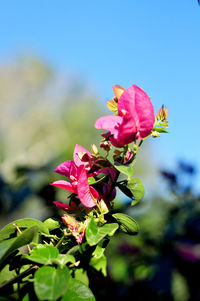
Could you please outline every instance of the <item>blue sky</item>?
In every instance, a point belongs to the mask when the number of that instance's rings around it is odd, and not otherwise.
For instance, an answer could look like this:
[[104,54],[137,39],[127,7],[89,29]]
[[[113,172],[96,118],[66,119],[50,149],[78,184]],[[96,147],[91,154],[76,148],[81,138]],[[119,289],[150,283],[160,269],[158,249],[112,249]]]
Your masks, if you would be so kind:
[[200,98],[200,7],[196,0],[170,0],[166,1],[156,0],[127,0],[121,1],[117,0],[85,1],[80,0],[74,1],[62,0],[52,1],[39,0],[19,1],[7,0],[0,3],[0,62],[10,58],[27,50],[37,53],[59,69],[70,70],[81,76],[91,84],[99,97],[103,101],[112,97],[111,86],[118,83],[126,88],[134,83],[142,87],[151,97],[156,110],[164,103],[169,109],[170,135],[163,135],[161,139],[153,140],[157,150],[155,157],[160,157],[160,153],[163,152],[163,163],[166,167],[170,166],[180,158],[197,163],[200,167],[200,136],[199,132]]

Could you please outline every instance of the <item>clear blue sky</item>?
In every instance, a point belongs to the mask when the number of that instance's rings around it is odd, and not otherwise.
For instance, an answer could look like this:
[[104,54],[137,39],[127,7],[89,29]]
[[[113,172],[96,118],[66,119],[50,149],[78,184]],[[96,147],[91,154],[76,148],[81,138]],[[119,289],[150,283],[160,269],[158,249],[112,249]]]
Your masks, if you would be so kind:
[[0,60],[2,61],[26,49],[35,51],[54,65],[61,69],[72,70],[84,77],[93,85],[103,101],[113,96],[111,86],[118,83],[125,87],[129,86],[134,83],[142,87],[151,97],[156,110],[164,103],[170,109],[170,134],[162,137],[154,142],[159,152],[163,151],[165,160],[164,165],[169,166],[179,158],[183,158],[189,161],[196,162],[200,166],[200,80],[200,8],[196,0],[127,0],[119,1],[105,0],[97,1],[39,0],[19,1],[7,0],[0,3]]

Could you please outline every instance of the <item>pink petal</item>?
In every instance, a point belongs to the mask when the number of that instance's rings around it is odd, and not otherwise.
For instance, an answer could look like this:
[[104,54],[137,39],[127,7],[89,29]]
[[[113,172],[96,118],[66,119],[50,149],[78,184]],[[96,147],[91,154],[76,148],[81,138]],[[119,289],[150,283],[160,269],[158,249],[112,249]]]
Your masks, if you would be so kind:
[[78,175],[78,168],[76,164],[75,164],[73,160],[70,167],[69,176],[69,177],[72,176],[76,182]]
[[55,170],[54,171],[59,174],[63,175],[67,177],[69,177],[69,176],[71,165],[73,161],[66,161],[57,166]]
[[[73,155],[73,158],[76,165],[77,166],[79,167],[81,165],[88,165],[88,162],[85,162],[81,161],[81,160],[78,153],[84,152],[82,153],[87,153],[90,158],[92,157],[91,153],[83,147],[80,145],[76,144]],[[88,168],[90,167],[86,168],[88,170],[91,168]]]
[[122,117],[118,116],[111,115],[107,115],[100,118],[95,122],[95,128],[99,129],[103,129],[108,130],[111,134],[115,134],[116,132],[116,126],[122,122]]
[[67,204],[65,204],[59,201],[54,201],[53,203],[59,208],[67,212],[68,212],[68,211],[70,208],[71,207]]
[[95,206],[95,204],[94,200],[96,201],[98,197],[99,196],[97,191],[93,188],[89,186],[86,171],[83,165],[79,167],[79,171],[78,186],[78,195],[81,202],[85,207],[91,208]]
[[77,193],[76,192],[71,183],[68,182],[63,180],[58,180],[60,181],[56,181],[51,184],[53,186],[59,187],[67,190],[73,193]]
[[[123,134],[122,137],[128,135],[128,131],[130,135],[132,126],[132,135],[137,131],[138,133],[137,138],[140,139],[144,138],[150,134],[153,127],[155,121],[154,112],[153,106],[148,95],[140,88],[135,85],[130,86],[122,95],[119,100],[118,105],[118,111],[119,115],[123,117],[123,112],[125,111],[128,113],[124,117],[123,123],[119,129],[120,133],[122,130]],[[120,134],[118,138],[120,140]]]

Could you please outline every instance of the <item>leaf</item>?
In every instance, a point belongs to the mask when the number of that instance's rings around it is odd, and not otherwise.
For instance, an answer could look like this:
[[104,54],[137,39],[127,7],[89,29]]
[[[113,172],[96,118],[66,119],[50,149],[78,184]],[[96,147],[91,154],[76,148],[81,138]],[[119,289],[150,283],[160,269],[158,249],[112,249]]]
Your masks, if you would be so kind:
[[31,219],[27,218],[28,219],[20,219],[12,222],[5,226],[0,232],[0,241],[5,240],[3,239],[7,239],[11,236],[10,235],[16,232],[16,228],[12,225],[14,224],[16,225],[21,229],[19,230],[23,230],[20,228],[29,228],[33,226],[37,226],[39,230],[40,234],[41,233],[49,234],[49,231],[47,227],[40,221],[35,219]]
[[119,227],[121,231],[127,234],[132,235],[136,235],[138,233],[139,229],[139,227],[137,223],[134,219],[127,215],[122,213],[116,213],[111,215],[116,219],[119,224]]
[[87,274],[87,273],[83,268],[79,268],[75,270],[74,275],[75,279],[80,281],[86,285],[87,286],[89,286],[89,280]]
[[130,178],[132,179],[128,180],[127,184],[128,190],[129,188],[132,193],[134,197],[134,200],[133,200],[131,205],[133,206],[134,205],[140,201],[144,197],[145,191],[144,187],[140,179],[136,178]]
[[106,265],[107,267],[107,260],[105,255],[100,256],[102,257],[92,257],[89,264],[91,265],[89,266],[91,266],[98,271],[101,271],[104,276],[107,276]]
[[28,293],[23,297],[22,301],[29,301],[29,294]]
[[115,168],[120,172],[124,174],[129,178],[133,175],[134,169],[133,165],[128,166],[122,165],[115,165]]
[[165,128],[161,126],[157,126],[153,128],[153,130],[158,132],[161,133],[168,133],[168,130]]
[[92,218],[89,223],[86,229],[86,238],[88,242],[89,245],[92,246],[96,245],[97,243],[107,235],[113,235],[118,228],[119,227],[117,223],[108,224],[102,225],[104,226],[98,227],[95,223],[93,218]]
[[34,286],[35,292],[39,300],[56,300],[65,294],[69,282],[70,276],[69,268],[65,267],[61,269],[59,266],[57,269],[55,267],[49,266],[44,266],[37,270],[35,274],[34,282]]
[[59,254],[57,258],[53,259],[52,262],[57,264],[62,268],[69,262],[74,264],[76,261],[74,257],[75,256],[64,254]]
[[17,250],[21,247],[25,245],[29,244],[34,241],[35,241],[35,236],[36,238],[38,231],[38,227],[36,226],[34,226],[24,231],[21,235],[16,238],[7,240],[0,243],[0,255],[1,253],[0,262],[0,269],[4,267],[5,264],[4,263],[6,258]]
[[47,218],[49,219],[45,220],[43,224],[46,226],[44,227],[47,227],[49,231],[56,230],[54,229],[60,228],[60,224],[59,221],[56,220],[51,218]]
[[7,281],[16,276],[16,272],[14,270],[10,271],[9,268],[9,264],[7,264],[0,272],[0,284],[1,284]]
[[89,177],[88,180],[89,185],[91,185],[95,183],[96,181],[94,177]]
[[24,257],[29,260],[37,263],[47,265],[52,263],[52,260],[58,257],[59,253],[58,249],[56,247],[49,245],[39,245],[35,247],[34,247],[30,253],[30,255],[25,255]]
[[122,192],[127,196],[132,199],[134,198],[132,192],[131,193],[130,189],[128,189],[127,185],[127,181],[123,181],[122,183],[117,183],[117,185]]
[[95,301],[95,298],[91,290],[84,284],[81,281],[71,278],[65,294],[61,300],[62,301]]

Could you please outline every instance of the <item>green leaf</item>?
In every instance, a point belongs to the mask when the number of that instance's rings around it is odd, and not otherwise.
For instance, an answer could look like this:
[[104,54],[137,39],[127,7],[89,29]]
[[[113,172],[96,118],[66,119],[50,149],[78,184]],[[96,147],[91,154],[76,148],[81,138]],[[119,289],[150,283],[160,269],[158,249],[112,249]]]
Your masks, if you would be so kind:
[[46,228],[48,228],[49,231],[56,230],[54,229],[60,228],[60,224],[59,221],[56,220],[51,218],[48,218],[48,219],[43,222],[45,223],[43,223]]
[[92,257],[89,264],[91,265],[89,266],[91,266],[98,271],[101,271],[104,276],[107,276],[106,265],[107,267],[107,260],[105,256],[105,255],[100,256],[102,257]]
[[74,273],[74,275],[75,279],[80,281],[86,285],[87,286],[89,286],[89,280],[87,274],[87,272],[82,268],[77,268]]
[[62,301],[95,301],[95,298],[93,294],[89,288],[86,285],[79,281],[75,279],[71,278],[65,294],[61,300]]
[[91,185],[95,183],[96,181],[94,177],[89,177],[88,180],[89,185]]
[[21,230],[32,227],[33,226],[37,226],[39,230],[40,234],[41,233],[49,234],[49,231],[47,227],[40,221],[35,219],[31,219],[27,218],[28,219],[20,219],[12,222],[5,226],[0,232],[0,241],[5,240],[3,239],[7,239],[11,236],[10,235],[16,232],[16,229],[14,225],[13,227],[13,224],[17,225],[20,229]]
[[115,168],[120,172],[124,174],[129,178],[133,175],[134,171],[134,169],[133,165],[128,166],[122,165],[115,165]]
[[168,133],[168,130],[165,128],[161,126],[157,126],[153,128],[153,130],[158,132],[161,133]]
[[23,297],[22,301],[29,301],[29,294],[28,293]]
[[140,179],[136,178],[130,178],[132,179],[128,180],[127,184],[127,188],[130,189],[130,190],[134,197],[134,200],[132,202],[132,206],[139,202],[144,197],[145,191],[144,187]]
[[34,247],[30,253],[30,255],[25,255],[24,257],[29,260],[37,263],[47,265],[52,263],[52,260],[58,257],[59,253],[58,249],[56,247],[49,245],[39,245],[35,247]]
[[10,271],[9,268],[9,264],[7,264],[0,272],[0,284],[4,283],[5,282],[6,282],[12,278],[13,278],[17,275],[16,274],[15,270]]
[[35,292],[39,300],[56,300],[64,295],[67,289],[70,277],[70,273],[68,268],[66,267],[62,268],[62,270],[59,266],[57,269],[55,267],[49,266],[44,266],[37,270],[35,274],[34,282],[34,286]]
[[59,254],[57,258],[53,259],[52,262],[57,264],[58,265],[62,268],[68,263],[69,263],[69,262],[74,264],[76,261],[74,257],[75,256],[64,254]]
[[117,223],[108,224],[102,225],[104,226],[98,227],[95,223],[93,218],[92,218],[89,223],[86,229],[86,241],[87,239],[88,243],[90,246],[94,246],[95,245],[107,235],[113,235],[118,228],[119,227]]
[[21,247],[31,243],[31,242],[35,241],[35,236],[36,238],[38,231],[38,227],[36,226],[34,226],[26,230],[20,235],[16,238],[7,240],[0,243],[0,255],[1,253],[0,260],[0,269],[4,267],[5,264],[4,263],[6,258],[17,250]]
[[119,224],[120,230],[125,233],[131,235],[136,235],[138,233],[139,229],[139,227],[137,223],[134,219],[127,215],[122,213],[116,213],[111,215],[116,219]]
[[127,196],[132,199],[134,198],[132,192],[131,193],[130,189],[128,189],[127,185],[127,181],[124,181],[120,183],[117,183],[117,185],[122,192]]

